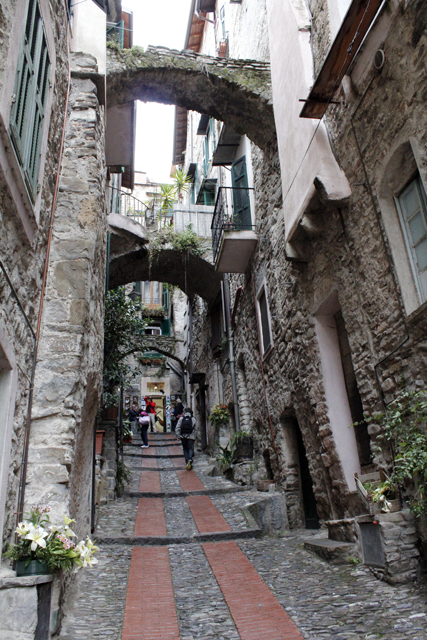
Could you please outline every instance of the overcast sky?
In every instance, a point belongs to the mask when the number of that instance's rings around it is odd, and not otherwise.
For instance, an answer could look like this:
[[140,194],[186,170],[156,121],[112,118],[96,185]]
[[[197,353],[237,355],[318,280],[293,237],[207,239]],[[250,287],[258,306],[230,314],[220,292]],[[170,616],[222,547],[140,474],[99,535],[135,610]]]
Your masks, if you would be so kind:
[[[158,182],[170,181],[170,172],[172,164],[174,120],[175,107],[153,103],[142,103],[138,102],[135,169],[147,172],[151,180]],[[183,49],[189,16],[191,0],[124,0],[123,8],[133,11],[134,19],[134,44],[145,48],[149,45],[160,45],[179,50]]]

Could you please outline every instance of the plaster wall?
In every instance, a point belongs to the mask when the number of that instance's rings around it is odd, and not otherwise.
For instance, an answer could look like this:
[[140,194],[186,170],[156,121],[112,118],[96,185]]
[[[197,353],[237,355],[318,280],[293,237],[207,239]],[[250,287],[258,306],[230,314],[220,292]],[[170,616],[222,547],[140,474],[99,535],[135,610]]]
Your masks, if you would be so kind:
[[106,75],[106,14],[93,0],[89,0],[85,2],[77,2],[73,4],[72,9],[73,20],[72,23],[72,30],[73,36],[71,40],[71,48],[72,52],[84,52],[93,56],[96,60],[99,74]]
[[310,20],[308,11],[304,12],[299,3],[296,8],[291,0],[267,0],[270,44],[272,82],[274,109],[280,159],[283,194],[283,208],[285,227],[285,240],[290,241],[303,214],[315,193],[314,181],[317,176],[325,186],[331,201],[339,201],[349,197],[351,191],[345,175],[336,162],[329,143],[325,126],[322,122],[299,118],[301,107],[299,100],[305,98],[313,81],[313,63],[310,42]]

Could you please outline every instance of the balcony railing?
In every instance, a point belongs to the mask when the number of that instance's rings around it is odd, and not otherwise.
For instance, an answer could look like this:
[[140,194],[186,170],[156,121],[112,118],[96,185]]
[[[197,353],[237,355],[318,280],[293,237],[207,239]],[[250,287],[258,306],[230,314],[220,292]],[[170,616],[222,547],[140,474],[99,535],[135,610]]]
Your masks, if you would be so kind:
[[252,224],[250,205],[250,191],[254,190],[253,188],[219,187],[211,227],[212,235],[212,245],[214,262],[216,261],[221,243],[222,235],[224,231],[254,231],[256,226]]
[[107,41],[115,42],[119,45],[120,49],[124,49],[124,21],[122,20],[117,23],[113,23],[107,22]]
[[114,187],[110,186],[108,189],[108,203],[109,213],[115,213],[129,217],[140,224],[146,227],[153,223],[155,216],[154,211],[146,204],[142,202],[130,194]]

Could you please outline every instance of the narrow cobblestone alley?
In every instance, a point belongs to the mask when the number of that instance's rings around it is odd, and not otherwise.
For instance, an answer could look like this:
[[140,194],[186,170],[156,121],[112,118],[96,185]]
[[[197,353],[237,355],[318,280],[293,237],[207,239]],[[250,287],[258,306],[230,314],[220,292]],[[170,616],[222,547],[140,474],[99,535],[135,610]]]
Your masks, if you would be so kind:
[[132,469],[133,478],[125,496],[102,507],[94,537],[100,546],[99,565],[78,575],[65,609],[60,640],[91,640],[98,637],[116,640],[286,640],[349,639],[423,640],[427,639],[426,592],[425,585],[394,587],[376,580],[364,566],[331,566],[303,549],[302,542],[311,532],[293,531],[281,538],[259,537],[259,528],[248,526],[240,508],[264,495],[219,478],[203,474],[208,462],[203,454],[197,454],[193,471],[186,471],[179,445],[171,434],[155,435],[150,438],[150,448],[142,453],[137,441],[125,448],[125,461]]

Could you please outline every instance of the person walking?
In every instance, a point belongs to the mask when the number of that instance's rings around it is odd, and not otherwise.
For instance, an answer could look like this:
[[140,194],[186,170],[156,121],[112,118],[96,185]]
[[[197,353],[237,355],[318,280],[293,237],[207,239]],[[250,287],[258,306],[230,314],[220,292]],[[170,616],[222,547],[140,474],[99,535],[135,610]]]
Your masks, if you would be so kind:
[[146,411],[142,410],[138,418],[138,422],[141,429],[141,436],[143,443],[142,448],[147,448],[149,447],[148,443],[148,439],[147,432],[150,425],[150,419],[149,415]]
[[173,412],[172,431],[175,432],[177,423],[179,419],[183,413],[184,409],[183,405],[179,397],[175,406],[173,410]]
[[185,408],[183,414],[178,421],[175,432],[176,437],[181,440],[187,470],[191,470],[193,462],[195,441],[197,433],[197,427],[195,419],[190,408]]
[[131,425],[132,436],[136,436],[137,434],[137,422],[139,414],[137,406],[134,403],[129,411],[129,417],[128,415]]
[[156,405],[152,398],[148,396],[147,395],[144,399],[145,403],[146,403],[146,407],[145,411],[148,413],[150,421],[150,433],[154,433],[155,429],[156,417]]

